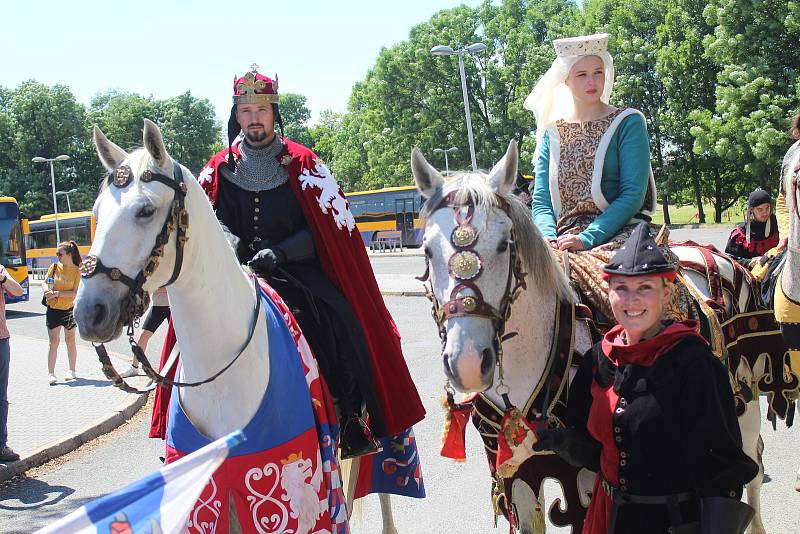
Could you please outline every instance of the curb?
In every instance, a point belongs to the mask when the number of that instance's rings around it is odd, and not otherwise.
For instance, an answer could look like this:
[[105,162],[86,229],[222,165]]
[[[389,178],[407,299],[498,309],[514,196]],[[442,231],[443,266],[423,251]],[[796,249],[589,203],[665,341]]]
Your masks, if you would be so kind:
[[386,290],[380,292],[384,296],[425,296],[424,291],[420,290],[407,290],[403,291],[395,290]]
[[146,403],[149,396],[149,394],[129,394],[109,416],[105,416],[90,424],[73,435],[50,443],[23,457],[18,461],[7,464],[0,463],[0,483],[24,473],[29,469],[38,467],[52,460],[71,452],[86,443],[113,430],[132,418]]

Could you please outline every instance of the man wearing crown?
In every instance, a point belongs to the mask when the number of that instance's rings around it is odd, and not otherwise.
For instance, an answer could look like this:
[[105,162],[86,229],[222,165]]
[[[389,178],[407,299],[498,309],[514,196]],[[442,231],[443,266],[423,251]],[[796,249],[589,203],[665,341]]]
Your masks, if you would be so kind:
[[[283,134],[276,80],[259,73],[254,69],[235,81],[232,107],[228,125],[229,147],[214,155],[198,176],[241,263],[246,263],[260,276],[266,279],[291,309],[319,362],[319,366],[336,401],[341,427],[341,451],[344,458],[377,452],[377,439],[402,433],[424,417],[425,412],[402,355],[398,330],[384,303],[345,196],[326,165],[311,150],[276,133],[276,124]],[[151,436],[159,433],[158,410],[156,406]]]

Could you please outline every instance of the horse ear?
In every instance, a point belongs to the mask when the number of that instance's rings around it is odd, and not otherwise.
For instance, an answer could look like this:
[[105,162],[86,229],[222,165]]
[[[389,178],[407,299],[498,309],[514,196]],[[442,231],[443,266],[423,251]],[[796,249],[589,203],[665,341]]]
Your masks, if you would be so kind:
[[127,153],[121,148],[109,140],[103,133],[97,125],[94,125],[93,132],[93,138],[97,153],[100,160],[104,167],[109,171],[115,170],[127,157]]
[[440,173],[432,166],[427,161],[420,150],[416,147],[412,150],[411,159],[411,167],[417,188],[424,198],[430,198],[436,191],[442,187],[444,181]]
[[161,168],[169,159],[161,133],[157,125],[145,117],[144,121],[143,140],[143,144],[147,151],[156,161]]
[[506,154],[496,164],[490,172],[487,179],[490,185],[495,192],[502,195],[508,193],[511,189],[516,179],[518,168],[518,149],[516,140],[512,139],[509,144]]

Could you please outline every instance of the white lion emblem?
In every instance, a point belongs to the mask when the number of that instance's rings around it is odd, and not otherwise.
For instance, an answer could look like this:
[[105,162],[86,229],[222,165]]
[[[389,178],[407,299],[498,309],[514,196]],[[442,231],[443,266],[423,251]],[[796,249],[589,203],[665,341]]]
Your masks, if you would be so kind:
[[306,534],[310,533],[323,513],[328,510],[327,499],[320,499],[318,495],[322,481],[321,458],[318,451],[317,469],[313,472],[312,460],[292,455],[289,462],[285,463],[281,474],[281,486],[285,493],[282,497],[283,501],[288,501],[292,517],[298,520],[296,534]]
[[330,211],[339,229],[346,227],[351,234],[355,226],[355,221],[353,216],[347,206],[347,203],[341,192],[339,185],[326,165],[320,160],[315,160],[316,162],[314,170],[316,174],[311,174],[308,169],[304,169],[299,178],[303,190],[310,186],[316,187],[322,191],[317,198],[321,211],[326,214]]

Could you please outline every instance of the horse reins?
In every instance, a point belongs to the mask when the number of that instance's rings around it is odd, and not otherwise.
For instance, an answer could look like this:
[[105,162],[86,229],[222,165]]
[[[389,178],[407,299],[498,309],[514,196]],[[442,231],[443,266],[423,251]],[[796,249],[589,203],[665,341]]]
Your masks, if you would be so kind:
[[[97,256],[89,255],[81,263],[79,267],[81,277],[87,279],[99,274],[105,274],[113,281],[122,283],[129,288],[122,310],[123,323],[128,327],[126,332],[133,354],[142,365],[143,370],[153,383],[141,391],[127,384],[114,368],[104,344],[93,344],[106,377],[122,390],[132,393],[145,393],[159,385],[183,387],[195,387],[212,381],[228,369],[239,358],[250,343],[254,334],[260,310],[261,300],[258,290],[257,278],[253,277],[254,289],[256,296],[255,308],[248,335],[242,347],[230,362],[219,371],[205,380],[194,382],[180,382],[168,379],[155,371],[143,351],[134,338],[134,329],[149,303],[149,295],[142,287],[157,268],[174,229],[176,233],[176,252],[172,275],[164,287],[171,285],[178,278],[182,267],[185,244],[188,240],[188,213],[185,207],[187,188],[180,165],[173,160],[173,178],[146,170],[142,174],[139,179],[146,183],[156,181],[174,190],[174,195],[168,215],[156,239],[155,244],[144,266],[134,278],[127,276],[118,268],[105,266]],[[121,189],[127,187],[133,179],[132,169],[124,164],[111,173],[107,177],[108,184]]]
[[[497,355],[499,382],[496,387],[498,394],[502,396],[507,405],[511,405],[508,396],[509,390],[504,380],[502,343],[518,334],[516,332],[505,334],[506,321],[510,318],[513,303],[526,286],[525,278],[526,274],[522,269],[522,262],[517,252],[513,228],[508,241],[509,251],[509,265],[506,286],[498,308],[493,307],[487,303],[475,282],[483,273],[483,260],[475,248],[480,235],[472,223],[475,207],[473,202],[461,204],[455,202],[455,192],[451,192],[442,199],[432,212],[446,206],[453,210],[456,226],[451,233],[450,241],[455,250],[448,262],[448,274],[457,283],[450,293],[449,301],[440,305],[434,293],[430,276],[429,260],[426,254],[426,272],[418,280],[428,282],[425,286],[426,295],[432,304],[432,314],[438,328],[438,332],[444,348],[447,339],[446,322],[453,317],[475,316],[488,318],[491,322],[494,330],[493,347]],[[460,294],[465,290],[470,290],[471,294],[464,296]],[[500,209],[507,211],[503,202]]]

